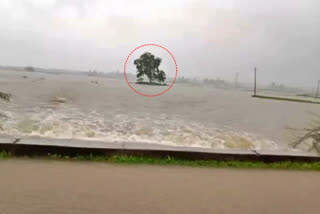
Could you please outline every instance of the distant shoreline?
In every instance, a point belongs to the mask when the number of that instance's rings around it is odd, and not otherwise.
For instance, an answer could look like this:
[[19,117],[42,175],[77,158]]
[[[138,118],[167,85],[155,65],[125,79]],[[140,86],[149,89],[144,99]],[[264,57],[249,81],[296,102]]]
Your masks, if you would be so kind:
[[320,102],[309,100],[296,99],[292,98],[281,97],[271,96],[256,95],[252,95],[253,98],[269,99],[276,100],[285,101],[296,102],[309,103],[316,104],[320,104]]

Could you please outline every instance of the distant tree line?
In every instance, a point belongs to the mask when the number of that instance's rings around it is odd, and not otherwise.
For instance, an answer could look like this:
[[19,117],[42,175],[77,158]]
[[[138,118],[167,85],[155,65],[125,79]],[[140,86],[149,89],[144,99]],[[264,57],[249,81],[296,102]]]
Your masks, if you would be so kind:
[[30,66],[28,66],[23,69],[30,72],[31,72],[35,71],[34,67]]
[[214,79],[209,79],[207,78],[203,80],[204,85],[205,84],[214,85],[216,87],[227,87],[228,85],[228,83],[224,80],[218,79],[220,78]]

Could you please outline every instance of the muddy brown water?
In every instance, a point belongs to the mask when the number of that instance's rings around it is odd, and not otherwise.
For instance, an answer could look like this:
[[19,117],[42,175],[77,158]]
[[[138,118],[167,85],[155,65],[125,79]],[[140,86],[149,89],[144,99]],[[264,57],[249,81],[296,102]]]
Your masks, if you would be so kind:
[[[89,77],[82,75],[63,74],[57,75],[38,73],[6,71],[0,71],[0,91],[12,93],[12,99],[10,103],[0,101],[0,112],[9,117],[0,119],[0,134],[16,136],[16,137],[37,136],[56,138],[72,138],[113,142],[135,142],[154,143],[168,145],[224,149],[233,148],[264,150],[288,150],[288,144],[294,140],[294,136],[289,132],[288,127],[297,128],[306,128],[313,116],[310,112],[320,114],[320,105],[250,98],[252,93],[247,91],[225,90],[195,85],[176,84],[165,94],[158,97],[144,97],[133,92],[126,83],[124,79],[110,79],[99,77]],[[154,86],[137,85],[137,90],[143,90],[149,93],[156,93],[164,88]]]

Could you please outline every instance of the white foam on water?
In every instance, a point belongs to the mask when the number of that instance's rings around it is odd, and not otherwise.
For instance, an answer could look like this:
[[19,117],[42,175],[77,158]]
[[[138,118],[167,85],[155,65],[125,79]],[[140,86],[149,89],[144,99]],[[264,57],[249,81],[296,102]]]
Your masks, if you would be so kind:
[[148,114],[114,114],[111,112],[106,114],[102,114],[95,111],[83,112],[77,108],[67,105],[57,108],[40,106],[28,110],[23,114],[5,111],[10,116],[6,121],[2,122],[2,134],[7,134],[18,137],[37,136],[52,138],[72,138],[90,140],[96,140],[108,142],[133,142],[154,143],[173,146],[178,146],[197,147],[222,149],[231,148],[251,149],[262,150],[278,150],[278,145],[274,142],[246,132],[237,132],[226,129],[219,129],[208,125],[196,123],[192,121],[186,121],[180,118],[161,114],[156,115]]
[[[6,78],[0,86],[2,92],[8,92],[13,95],[11,102],[0,101],[0,112],[7,116],[0,116],[0,134],[8,134],[19,137],[35,135],[43,137],[58,138],[72,138],[113,142],[126,141],[153,143],[178,146],[213,148],[242,148],[262,150],[289,150],[290,134],[286,127],[301,129],[305,128],[312,117],[306,113],[311,112],[320,114],[320,110],[317,105],[287,102],[269,101],[258,99],[252,99],[249,92],[219,89],[200,85],[184,84],[177,83],[169,92],[162,96],[154,98],[147,98],[136,94],[131,90],[123,79],[119,80],[68,74],[53,75],[34,72],[28,73],[10,71],[6,72],[1,71],[1,76]],[[151,87],[147,90],[152,90],[157,87]],[[28,78],[21,77],[26,74]],[[97,84],[91,83],[98,80]]]

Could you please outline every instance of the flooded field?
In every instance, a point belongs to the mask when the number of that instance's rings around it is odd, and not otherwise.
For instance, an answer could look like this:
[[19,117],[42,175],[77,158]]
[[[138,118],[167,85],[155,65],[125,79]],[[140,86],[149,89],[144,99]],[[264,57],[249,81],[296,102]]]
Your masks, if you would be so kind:
[[[167,93],[158,97],[144,97],[135,93],[129,88],[124,79],[110,79],[99,77],[90,77],[83,75],[61,74],[49,74],[33,72],[0,71],[0,92],[12,93],[11,102],[0,101],[0,134],[18,137],[37,136],[52,138],[71,138],[112,142],[141,142],[180,146],[214,148],[230,148],[274,150],[287,150],[290,142],[294,139],[288,128],[305,128],[313,117],[312,113],[320,114],[320,106],[315,104],[289,102],[258,99],[251,98],[252,92],[231,89],[226,90],[198,85],[175,84]],[[151,94],[163,90],[162,86],[135,85],[138,89]]]

